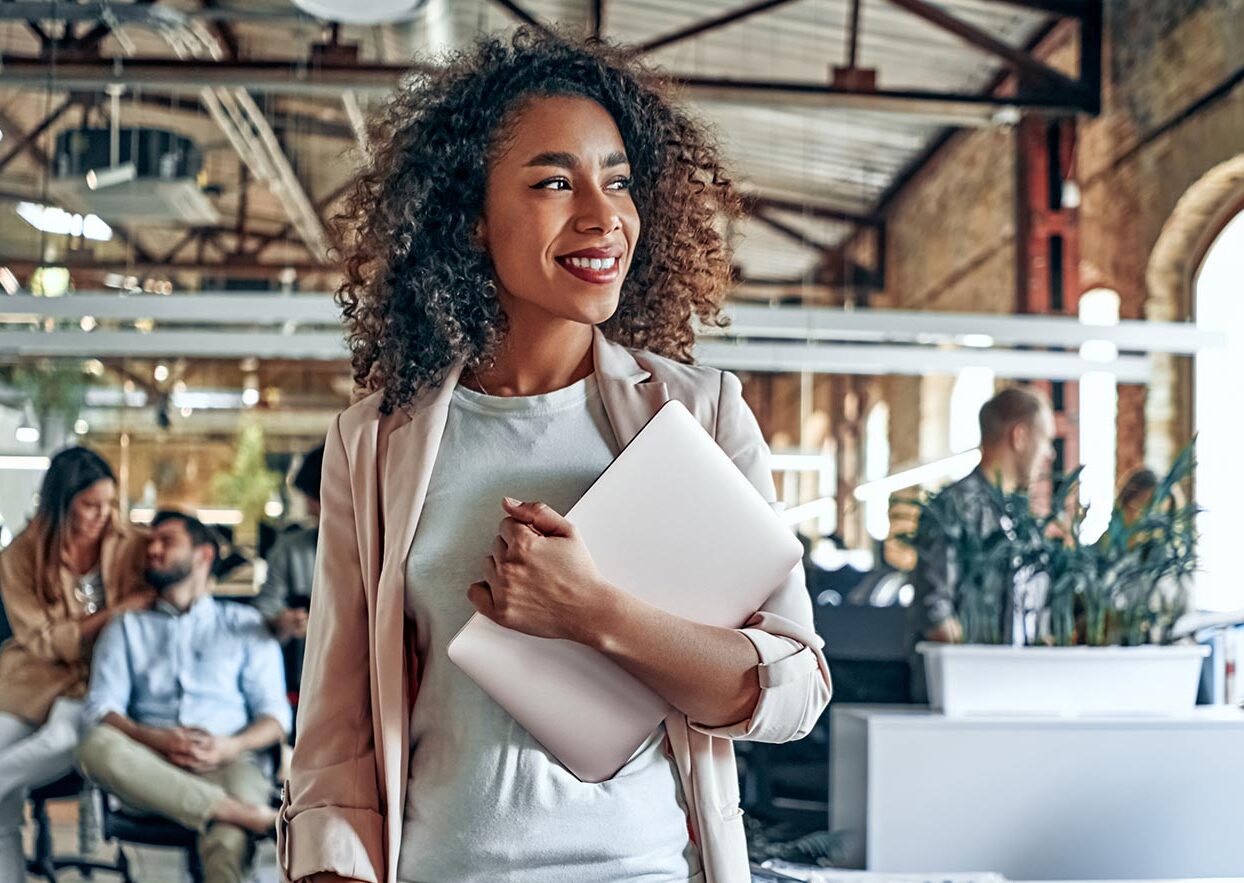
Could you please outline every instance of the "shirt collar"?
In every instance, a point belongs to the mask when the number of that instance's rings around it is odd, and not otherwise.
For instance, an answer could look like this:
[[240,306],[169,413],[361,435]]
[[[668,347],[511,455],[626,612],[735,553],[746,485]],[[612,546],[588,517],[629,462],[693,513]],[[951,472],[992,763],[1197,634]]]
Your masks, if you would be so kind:
[[174,618],[185,617],[193,621],[203,618],[210,612],[213,599],[210,593],[194,601],[188,609],[183,613],[162,597],[158,598],[155,604],[154,609]]

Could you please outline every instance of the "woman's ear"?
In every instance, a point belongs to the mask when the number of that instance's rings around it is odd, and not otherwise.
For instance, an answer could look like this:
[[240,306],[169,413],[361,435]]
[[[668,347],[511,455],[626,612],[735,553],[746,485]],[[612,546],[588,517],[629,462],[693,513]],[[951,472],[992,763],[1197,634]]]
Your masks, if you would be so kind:
[[473,231],[472,240],[474,244],[487,251],[487,228],[484,216],[482,214],[477,220]]

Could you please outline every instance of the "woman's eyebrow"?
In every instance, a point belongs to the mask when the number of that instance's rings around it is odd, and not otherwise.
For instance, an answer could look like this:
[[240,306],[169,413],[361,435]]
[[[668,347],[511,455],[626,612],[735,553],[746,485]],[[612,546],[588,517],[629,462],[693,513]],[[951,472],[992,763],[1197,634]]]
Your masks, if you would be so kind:
[[[535,155],[525,164],[529,167],[551,166],[574,170],[578,168],[580,164],[578,156],[570,152],[562,151],[548,151]],[[602,168],[610,168],[630,163],[623,151],[614,151],[603,157]]]
[[529,167],[538,166],[554,166],[573,170],[579,166],[579,159],[574,153],[560,151],[550,151],[538,154],[530,159],[525,165]]

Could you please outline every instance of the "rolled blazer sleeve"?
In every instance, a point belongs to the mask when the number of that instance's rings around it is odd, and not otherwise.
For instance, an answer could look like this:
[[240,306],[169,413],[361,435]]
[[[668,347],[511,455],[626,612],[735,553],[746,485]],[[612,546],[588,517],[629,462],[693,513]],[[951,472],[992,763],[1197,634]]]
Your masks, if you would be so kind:
[[351,472],[338,416],[326,439],[321,489],[321,521],[297,726],[299,734],[290,764],[290,777],[284,788],[278,826],[278,856],[284,881],[299,881],[319,872],[330,872],[349,879],[377,883],[384,869],[383,830],[371,708],[368,612],[358,539]]
[[[807,735],[828,703],[832,692],[830,674],[822,652],[824,642],[814,631],[811,601],[806,588],[803,567],[798,563],[741,631],[757,648],[760,697],[750,718],[730,726],[709,728],[689,721],[690,727],[708,735],[739,740],[779,743],[797,740]],[[722,372],[715,440],[769,503],[778,509],[768,447],[752,412],[743,399],[741,383],[733,373]]]

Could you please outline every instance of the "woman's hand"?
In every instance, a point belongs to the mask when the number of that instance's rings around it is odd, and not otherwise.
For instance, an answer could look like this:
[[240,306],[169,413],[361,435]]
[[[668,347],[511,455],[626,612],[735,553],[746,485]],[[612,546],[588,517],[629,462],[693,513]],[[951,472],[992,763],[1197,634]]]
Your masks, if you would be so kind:
[[550,507],[540,502],[521,503],[506,498],[502,507],[510,516],[502,520],[491,554],[484,561],[485,579],[470,585],[467,596],[478,611],[502,626],[539,637],[569,639],[583,642],[592,631],[594,619],[615,589],[604,582],[574,526]]
[[153,608],[159,596],[155,589],[145,588],[129,594],[112,606],[111,610],[118,614],[123,612],[149,610]]

